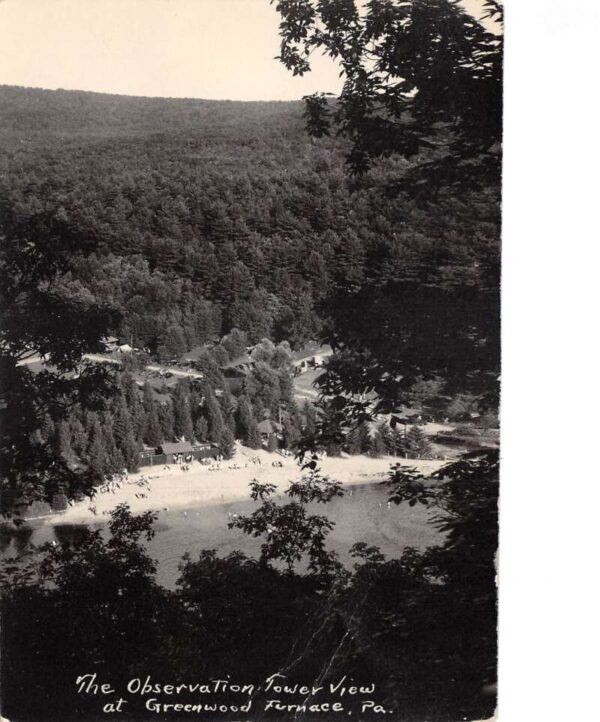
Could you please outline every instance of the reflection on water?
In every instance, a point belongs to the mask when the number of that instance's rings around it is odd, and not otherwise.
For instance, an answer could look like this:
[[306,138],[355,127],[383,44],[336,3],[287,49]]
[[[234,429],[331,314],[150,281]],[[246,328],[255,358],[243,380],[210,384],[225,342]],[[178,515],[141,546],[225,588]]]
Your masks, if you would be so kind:
[[84,524],[58,524],[53,527],[55,539],[59,544],[75,544],[84,538],[85,535],[88,530],[88,526]]
[[[420,505],[415,507],[387,505],[388,489],[378,484],[367,484],[347,488],[344,497],[335,498],[329,503],[307,505],[311,514],[324,514],[336,523],[329,537],[329,547],[338,552],[341,561],[349,567],[354,562],[349,553],[350,546],[359,541],[378,546],[389,557],[397,557],[407,545],[420,549],[440,541],[439,535],[428,523],[428,512]],[[241,550],[251,556],[259,556],[261,540],[249,537],[237,529],[228,529],[227,524],[233,514],[250,515],[258,506],[257,502],[248,499],[243,501],[188,508],[162,509],[154,526],[156,536],[147,545],[149,553],[158,563],[158,582],[173,589],[179,574],[178,567],[182,557],[187,551],[194,559],[202,549],[215,549],[219,555],[225,555],[235,550]],[[0,555],[4,557],[23,554],[27,549],[54,540],[59,543],[76,543],[88,527],[106,529],[106,522],[95,523],[89,527],[81,524],[58,524],[54,526],[40,522],[18,528],[11,527],[8,533],[6,527],[0,528]],[[284,504],[289,498],[282,494],[277,501]]]
[[43,525],[30,522],[17,526],[11,523],[0,524],[0,558],[19,557],[48,542],[55,541],[60,544],[71,543],[75,544],[81,539],[89,527],[84,524],[69,524]]
[[26,524],[18,526],[11,524],[2,524],[0,527],[0,554],[9,556],[13,555],[20,556],[26,552],[30,546],[32,536],[35,529]]

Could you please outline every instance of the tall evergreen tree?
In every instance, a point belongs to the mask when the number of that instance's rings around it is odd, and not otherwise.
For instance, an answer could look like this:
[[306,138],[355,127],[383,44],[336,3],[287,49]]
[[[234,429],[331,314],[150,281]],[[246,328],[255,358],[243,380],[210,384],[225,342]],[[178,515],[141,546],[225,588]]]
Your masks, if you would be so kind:
[[74,415],[70,420],[69,424],[70,434],[70,439],[71,447],[75,453],[80,459],[84,456],[88,442],[88,438],[85,430],[78,416]]
[[208,428],[207,435],[209,440],[218,444],[222,437],[223,430],[225,426],[220,406],[212,390],[207,386],[203,407],[203,412],[206,419]]
[[133,423],[126,404],[125,397],[119,394],[114,405],[113,427],[117,448],[121,450],[125,462],[125,466],[129,469],[136,469],[139,463],[139,449],[134,436],[134,432]]
[[74,454],[70,441],[70,435],[68,422],[64,420],[60,420],[55,426],[54,441],[56,452],[65,462],[73,462]]
[[406,448],[406,438],[404,432],[397,427],[390,430],[388,440],[388,447],[391,453],[396,456],[405,454]]
[[377,455],[389,454],[394,453],[392,449],[392,430],[389,425],[385,421],[378,424],[373,439],[374,451],[376,451]]
[[231,395],[227,389],[223,389],[223,392],[219,400],[222,412],[224,422],[235,436],[236,427],[235,408],[233,400]]
[[371,451],[372,445],[372,441],[369,427],[367,423],[364,422],[359,425],[358,429],[360,448],[360,454],[367,454]]
[[348,433],[345,440],[344,447],[345,451],[349,454],[353,455],[357,455],[361,453],[361,441],[359,432],[357,428],[352,428]]
[[108,463],[104,446],[104,440],[99,420],[95,413],[88,414],[89,428],[89,442],[87,450],[87,462],[88,472],[92,477],[95,483],[100,483],[104,478],[108,469]]
[[236,413],[236,429],[237,435],[247,447],[256,449],[261,448],[262,442],[260,434],[254,414],[248,398],[244,395],[239,397]]
[[317,417],[317,411],[313,404],[312,405],[308,399],[304,401],[303,412],[304,419],[303,434],[310,437],[314,435],[316,431]]
[[195,423],[194,428],[195,438],[199,441],[208,441],[208,422],[204,416],[198,416]]
[[429,442],[425,434],[421,428],[417,426],[412,426],[409,430],[406,437],[406,449],[408,454],[412,456],[421,456],[430,453],[431,447]]
[[144,429],[142,438],[147,445],[153,447],[159,446],[162,440],[162,433],[158,413],[157,406],[153,396],[151,387],[148,384],[144,384],[143,391]]
[[189,384],[185,382],[180,382],[175,388],[173,395],[174,427],[174,433],[177,438],[183,438],[187,441],[193,441],[193,425],[188,393]]
[[114,433],[113,422],[113,418],[110,412],[106,411],[100,416],[103,437],[103,441],[106,457],[107,469],[107,473],[112,474],[119,473],[126,465],[123,454],[117,445]]
[[173,441],[174,437],[174,415],[173,408],[171,403],[163,403],[158,406],[158,415],[161,432],[161,441]]
[[126,401],[127,407],[131,417],[133,435],[136,440],[142,439],[145,425],[145,418],[144,409],[140,400],[138,387],[133,377],[130,373],[123,373],[121,382]]
[[52,419],[49,414],[45,414],[41,424],[40,430],[40,434],[43,441],[46,442],[50,441],[54,437],[55,431],[55,425]]
[[215,440],[224,457],[228,459],[232,458],[235,452],[235,439],[233,434],[229,427],[224,425]]

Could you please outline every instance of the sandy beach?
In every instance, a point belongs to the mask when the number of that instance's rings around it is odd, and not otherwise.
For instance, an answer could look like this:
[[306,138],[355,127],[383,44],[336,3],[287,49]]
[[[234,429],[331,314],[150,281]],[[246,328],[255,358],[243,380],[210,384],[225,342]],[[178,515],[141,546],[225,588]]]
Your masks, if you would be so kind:
[[[249,498],[249,482],[253,479],[274,484],[282,491],[293,481],[301,477],[301,470],[294,458],[259,450],[250,449],[238,444],[234,458],[219,463],[219,468],[204,466],[196,461],[189,465],[189,471],[185,471],[178,465],[146,467],[139,472],[132,474],[117,487],[113,485],[101,488],[94,499],[74,503],[65,511],[45,518],[46,523],[91,523],[100,521],[118,504],[127,503],[135,514],[154,509],[160,511],[245,500]],[[408,460],[398,457],[343,456],[322,458],[320,466],[323,474],[346,485],[361,484],[384,479],[391,464],[400,463],[419,468],[425,473],[432,473],[446,462],[435,460]],[[280,462],[282,467],[272,465]]]

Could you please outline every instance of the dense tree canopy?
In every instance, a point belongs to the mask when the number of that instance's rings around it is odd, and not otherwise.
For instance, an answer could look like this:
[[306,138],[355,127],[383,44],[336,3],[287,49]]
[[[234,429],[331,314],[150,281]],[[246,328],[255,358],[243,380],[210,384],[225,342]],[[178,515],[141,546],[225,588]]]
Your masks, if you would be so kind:
[[409,205],[403,196],[386,198],[386,187],[404,169],[420,162],[393,156],[375,163],[368,180],[357,188],[344,169],[348,140],[324,137],[313,143],[303,130],[300,103],[235,103],[126,98],[64,91],[39,91],[5,87],[0,89],[0,189],[19,218],[50,212],[63,218],[83,237],[94,238],[94,253],[74,261],[69,278],[101,302],[109,300],[123,316],[111,331],[154,353],[160,347],[167,353],[220,337],[236,326],[254,343],[266,336],[297,346],[316,335],[327,312],[329,294],[348,284],[360,284],[373,257],[387,251],[406,265],[432,269],[448,277],[466,266],[487,266],[497,254],[498,200],[496,191],[466,191],[441,214],[432,214]]
[[373,158],[398,154],[407,159],[416,158],[416,162],[395,180],[396,187],[413,196],[439,200],[439,191],[444,189],[458,195],[470,187],[482,188],[499,181],[502,110],[502,42],[499,25],[502,19],[502,6],[495,0],[481,0],[480,11],[495,27],[495,33],[465,10],[459,0],[371,0],[361,3],[350,0],[276,0],[276,7],[282,18],[280,29],[282,38],[280,61],[296,75],[310,71],[310,55],[315,50],[324,52],[339,63],[344,82],[341,94],[330,103],[324,93],[307,97],[305,110],[309,131],[318,138],[334,129],[352,142],[346,158],[354,172],[364,172]]
[[[104,369],[81,362],[84,351],[101,350],[101,338],[118,322],[118,311],[107,301],[98,301],[78,283],[68,284],[64,281],[76,257],[82,257],[94,247],[92,238],[81,237],[75,228],[59,215],[45,211],[23,218],[14,213],[12,206],[3,198],[0,203],[0,303],[2,310],[0,325],[0,370],[2,406],[0,456],[2,509],[13,507],[18,502],[26,504],[36,500],[51,500],[54,495],[65,492],[71,497],[78,489],[91,489],[93,482],[74,473],[66,461],[70,453],[63,423],[75,404],[88,408],[100,408],[110,387],[110,374]],[[49,366],[40,373],[33,373],[24,361],[32,354],[46,357]],[[48,416],[57,422],[55,445],[48,444],[41,434]]]
[[[337,409],[361,421],[383,413],[396,413],[414,399],[414,385],[436,381],[439,394],[472,393],[482,408],[497,408],[500,354],[499,263],[499,206],[502,112],[502,6],[495,0],[481,0],[481,19],[468,14],[458,0],[370,0],[362,4],[351,0],[279,0],[281,47],[280,61],[296,75],[310,71],[310,54],[323,51],[339,64],[344,83],[340,97],[328,99],[324,93],[304,98],[308,133],[320,139],[334,130],[351,144],[345,157],[354,173],[363,174],[363,183],[373,188],[384,158],[397,158],[399,163],[386,171],[383,197],[401,202],[406,216],[412,216],[414,200],[428,207],[427,225],[408,242],[376,241],[365,249],[349,238],[337,266],[346,273],[331,288],[323,302],[326,322],[324,336],[336,350],[319,381],[324,394],[336,397]],[[440,216],[449,213],[455,218],[467,210],[472,218],[467,238],[454,236],[451,253],[439,244]],[[478,211],[486,207],[488,231]]]

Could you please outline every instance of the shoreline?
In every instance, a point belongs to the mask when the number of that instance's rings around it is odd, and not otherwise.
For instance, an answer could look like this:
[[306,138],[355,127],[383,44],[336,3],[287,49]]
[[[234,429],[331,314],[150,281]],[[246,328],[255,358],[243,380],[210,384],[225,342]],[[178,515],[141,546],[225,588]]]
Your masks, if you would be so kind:
[[[249,482],[254,479],[275,485],[281,494],[291,482],[303,475],[294,457],[287,457],[265,451],[246,448],[238,443],[234,457],[220,463],[218,471],[194,461],[187,472],[177,465],[145,467],[143,471],[131,474],[119,485],[101,487],[94,498],[74,502],[67,510],[25,520],[26,522],[41,521],[43,525],[78,524],[90,524],[102,522],[118,504],[127,503],[134,514],[150,511],[159,511],[231,503],[249,499]],[[417,468],[428,474],[450,462],[438,460],[407,459],[389,456],[376,458],[361,455],[348,457],[323,457],[319,466],[323,475],[339,482],[345,487],[383,480],[391,465],[398,463]],[[273,466],[273,462],[280,462],[283,466]]]

